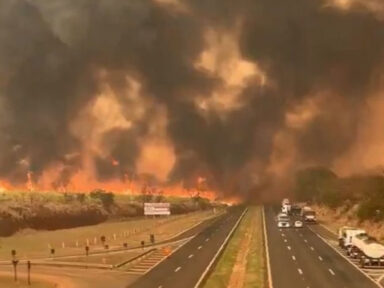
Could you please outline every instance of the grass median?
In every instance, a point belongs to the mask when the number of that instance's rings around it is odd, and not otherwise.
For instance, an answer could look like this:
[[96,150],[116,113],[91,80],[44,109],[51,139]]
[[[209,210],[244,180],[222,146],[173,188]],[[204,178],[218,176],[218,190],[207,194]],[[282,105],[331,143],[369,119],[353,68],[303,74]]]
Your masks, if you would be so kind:
[[266,282],[266,270],[263,239],[262,207],[250,207],[220,258],[205,284],[204,288],[248,288],[252,287],[261,288],[267,287]]

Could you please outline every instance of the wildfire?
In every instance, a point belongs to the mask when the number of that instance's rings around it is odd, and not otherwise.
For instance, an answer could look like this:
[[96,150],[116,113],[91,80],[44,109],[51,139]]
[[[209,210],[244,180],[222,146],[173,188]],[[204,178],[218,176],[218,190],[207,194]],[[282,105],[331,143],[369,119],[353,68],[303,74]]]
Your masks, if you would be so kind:
[[[183,183],[179,183],[170,185],[161,184],[153,185],[148,184],[144,179],[134,179],[134,176],[127,174],[126,173],[122,179],[113,179],[105,181],[100,181],[96,179],[91,175],[84,171],[77,173],[72,177],[67,185],[56,185],[52,182],[48,184],[47,179],[54,176],[57,172],[51,170],[48,177],[48,171],[41,179],[36,182],[33,181],[33,172],[27,172],[27,181],[23,184],[13,185],[4,180],[0,180],[0,192],[25,191],[57,192],[76,193],[87,193],[96,189],[100,189],[118,194],[137,195],[143,194],[186,197],[203,197],[212,200],[216,199],[218,194],[217,191],[207,189],[205,184],[206,180],[204,177],[198,177],[196,181],[196,188],[185,188]],[[116,159],[114,163],[119,163]]]

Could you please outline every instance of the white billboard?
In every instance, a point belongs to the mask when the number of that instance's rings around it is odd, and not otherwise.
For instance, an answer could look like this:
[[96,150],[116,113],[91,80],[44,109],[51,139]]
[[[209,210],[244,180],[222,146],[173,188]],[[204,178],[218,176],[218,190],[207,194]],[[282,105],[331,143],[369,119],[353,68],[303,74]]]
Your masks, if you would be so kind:
[[144,215],[169,215],[171,214],[170,209],[170,203],[144,203]]

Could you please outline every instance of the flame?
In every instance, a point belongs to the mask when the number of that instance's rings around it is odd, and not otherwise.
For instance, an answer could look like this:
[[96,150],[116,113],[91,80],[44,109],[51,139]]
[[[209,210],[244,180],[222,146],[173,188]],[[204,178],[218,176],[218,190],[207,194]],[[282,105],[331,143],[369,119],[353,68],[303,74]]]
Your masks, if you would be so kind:
[[206,187],[202,188],[206,178],[202,177],[198,177],[196,188],[185,188],[182,182],[170,185],[163,184],[149,185],[146,180],[140,179],[139,175],[133,175],[125,174],[122,179],[114,179],[103,181],[97,180],[93,174],[86,170],[82,170],[73,175],[66,185],[57,186],[51,181],[61,173],[59,166],[56,168],[51,168],[44,172],[42,176],[36,181],[33,180],[33,173],[28,171],[26,182],[17,185],[13,185],[7,181],[2,179],[0,181],[0,192],[25,191],[53,192],[82,193],[87,193],[96,189],[100,189],[118,194],[135,195],[145,194],[171,196],[186,197],[194,197],[198,196],[212,200],[217,199],[218,191],[207,189]]

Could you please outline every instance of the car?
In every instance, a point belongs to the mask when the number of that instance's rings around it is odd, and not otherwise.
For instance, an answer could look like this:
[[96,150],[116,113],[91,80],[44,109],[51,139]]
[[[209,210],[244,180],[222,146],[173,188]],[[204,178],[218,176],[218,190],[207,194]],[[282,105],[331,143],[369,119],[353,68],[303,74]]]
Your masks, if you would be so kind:
[[299,228],[303,227],[303,222],[298,220],[294,222],[294,227]]
[[289,228],[290,226],[290,222],[288,221],[278,221],[278,225],[276,225],[280,228]]

